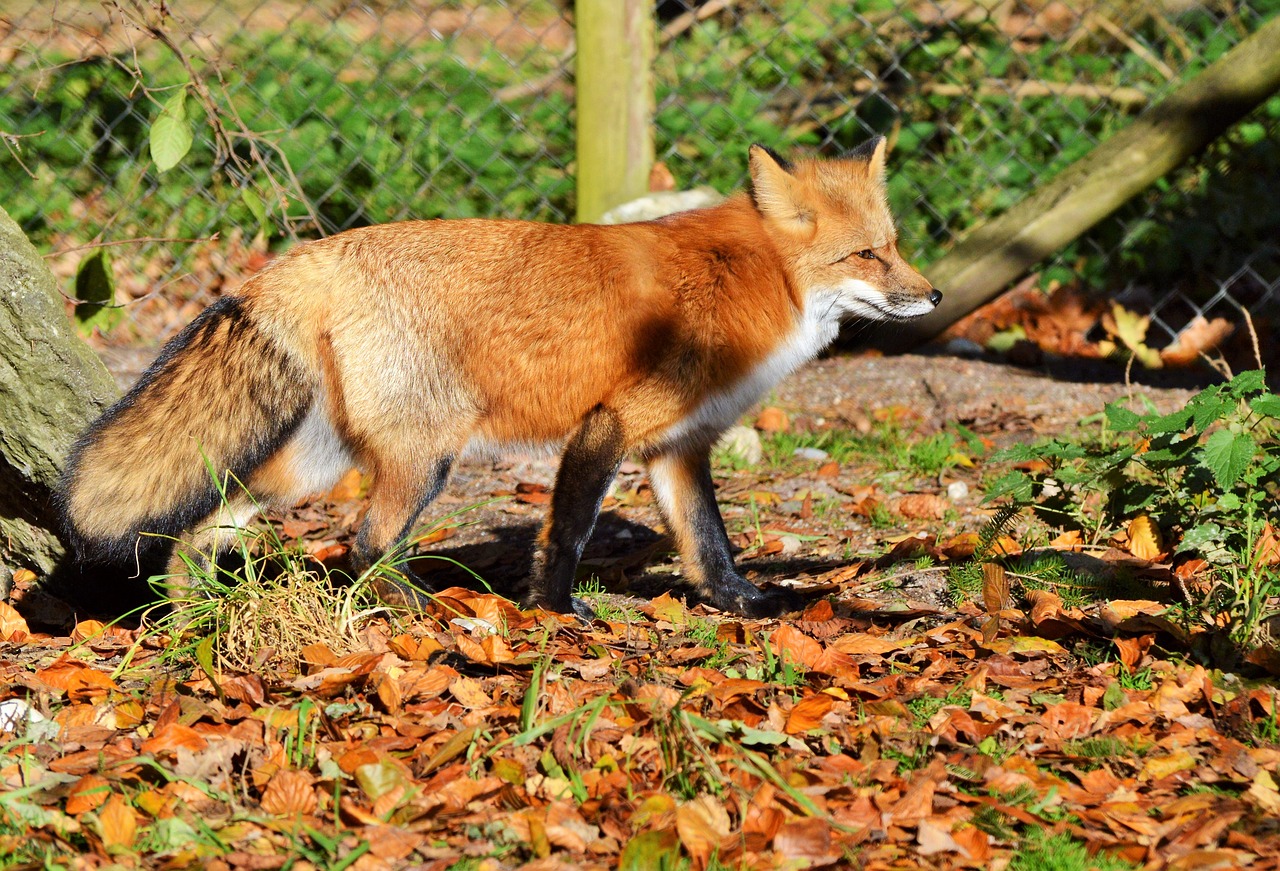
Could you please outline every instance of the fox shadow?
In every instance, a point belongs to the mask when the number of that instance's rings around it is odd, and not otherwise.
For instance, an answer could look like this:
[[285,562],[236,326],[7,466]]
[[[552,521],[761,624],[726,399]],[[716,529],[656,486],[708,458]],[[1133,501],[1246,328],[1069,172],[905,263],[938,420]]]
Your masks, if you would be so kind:
[[[605,591],[651,600],[665,593],[686,600],[690,606],[707,601],[678,575],[656,569],[673,549],[667,536],[649,527],[607,511],[601,513],[592,536],[584,551],[577,575],[578,584],[595,577]],[[519,603],[527,593],[532,554],[539,525],[535,522],[521,522],[488,529],[483,540],[454,546],[433,545],[410,560],[409,567],[437,591],[454,586],[496,593]],[[801,609],[822,593],[807,594],[770,585],[772,579],[830,568],[829,560],[794,558],[755,564],[738,564],[739,571],[754,575],[753,582],[764,591],[772,617]]]

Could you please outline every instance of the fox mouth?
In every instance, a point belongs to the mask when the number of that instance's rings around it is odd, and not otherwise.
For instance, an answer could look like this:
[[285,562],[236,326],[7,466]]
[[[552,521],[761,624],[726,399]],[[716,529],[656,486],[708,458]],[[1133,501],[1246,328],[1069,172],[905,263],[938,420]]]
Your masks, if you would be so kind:
[[874,320],[903,321],[912,320],[932,312],[941,299],[941,294],[936,291],[926,298],[903,294],[883,294],[877,291],[872,291],[846,296],[845,301],[848,312],[856,316]]

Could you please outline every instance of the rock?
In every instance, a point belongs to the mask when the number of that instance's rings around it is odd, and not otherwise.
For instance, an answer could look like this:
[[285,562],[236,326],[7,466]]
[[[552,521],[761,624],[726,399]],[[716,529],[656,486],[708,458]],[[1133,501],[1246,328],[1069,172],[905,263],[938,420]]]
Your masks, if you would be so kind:
[[51,498],[66,455],[74,439],[118,394],[110,374],[69,324],[54,277],[18,225],[0,207],[0,501],[0,599],[7,595],[12,571],[21,566],[47,576],[65,551],[56,533],[57,519]]
[[814,461],[824,461],[829,458],[829,454],[825,451],[817,448],[809,447],[800,447],[793,450],[793,456],[799,459]]
[[763,454],[762,442],[758,433],[750,427],[735,425],[727,430],[721,437],[716,446],[717,451],[722,452],[747,465],[756,465],[762,460]]
[[969,487],[964,481],[956,481],[947,484],[947,498],[953,503],[957,503],[967,498],[969,494]]

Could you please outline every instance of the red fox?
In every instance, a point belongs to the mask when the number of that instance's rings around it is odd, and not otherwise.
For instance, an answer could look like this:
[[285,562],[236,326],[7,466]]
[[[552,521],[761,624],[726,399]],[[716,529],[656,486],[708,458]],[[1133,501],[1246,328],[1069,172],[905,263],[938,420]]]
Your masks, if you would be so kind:
[[646,461],[659,510],[682,558],[686,578],[717,608],[750,616],[769,612],[767,596],[737,573],[714,493],[708,455],[721,433],[773,385],[832,341],[846,315],[882,320],[915,318],[934,309],[942,294],[900,257],[885,191],[885,141],[877,137],[845,159],[787,162],[763,146],[749,148],[750,190],[717,206],[637,224],[563,226],[511,220],[432,220],[369,226],[297,246],[248,280],[239,294],[217,300],[169,342],[131,390],[87,430],[69,454],[59,499],[73,547],[82,559],[124,562],[140,549],[179,537],[211,560],[226,543],[225,523],[246,521],[257,511],[253,498],[238,494],[225,507],[210,472],[235,475],[262,505],[286,504],[329,487],[354,464],[373,476],[370,504],[352,551],[355,568],[367,567],[412,532],[416,519],[441,491],[454,460],[467,449],[565,443],[548,516],[536,542],[526,604],[560,612],[591,613],[570,595],[575,571],[607,490],[628,453]]

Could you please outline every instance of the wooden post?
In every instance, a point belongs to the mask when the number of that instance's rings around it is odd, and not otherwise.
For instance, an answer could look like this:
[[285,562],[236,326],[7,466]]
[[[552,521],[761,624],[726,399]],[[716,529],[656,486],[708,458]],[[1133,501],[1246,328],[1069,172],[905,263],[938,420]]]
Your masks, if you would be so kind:
[[576,0],[576,165],[577,221],[594,223],[611,208],[646,194],[650,170],[654,161],[652,67],[655,42],[654,0]]

